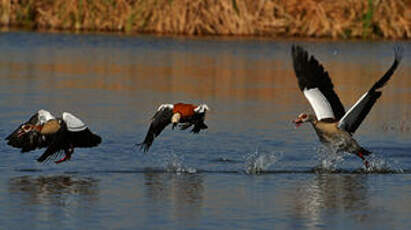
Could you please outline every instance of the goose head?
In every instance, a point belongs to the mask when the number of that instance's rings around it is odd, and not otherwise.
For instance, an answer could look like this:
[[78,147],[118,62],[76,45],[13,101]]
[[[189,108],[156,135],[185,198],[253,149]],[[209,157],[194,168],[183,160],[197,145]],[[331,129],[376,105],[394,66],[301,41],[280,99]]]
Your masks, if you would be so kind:
[[315,121],[316,118],[315,117],[313,114],[303,113],[302,113],[292,122],[295,124],[296,128],[300,126],[304,123],[308,122],[312,122]]

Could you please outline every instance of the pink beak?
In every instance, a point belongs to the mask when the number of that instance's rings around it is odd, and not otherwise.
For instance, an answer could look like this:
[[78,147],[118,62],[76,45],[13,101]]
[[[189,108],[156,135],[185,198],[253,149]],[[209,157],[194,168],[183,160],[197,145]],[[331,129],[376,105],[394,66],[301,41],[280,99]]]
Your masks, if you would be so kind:
[[300,118],[296,118],[298,119],[293,120],[294,125],[295,123],[295,128],[296,128],[300,127],[303,123],[303,122]]

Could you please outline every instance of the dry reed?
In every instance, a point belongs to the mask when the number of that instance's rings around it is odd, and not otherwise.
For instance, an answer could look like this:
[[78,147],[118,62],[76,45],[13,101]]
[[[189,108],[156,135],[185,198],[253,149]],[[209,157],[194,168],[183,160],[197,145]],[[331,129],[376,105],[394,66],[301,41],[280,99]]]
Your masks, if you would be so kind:
[[330,0],[185,0],[0,0],[0,22],[1,26],[18,27],[25,27],[41,29],[121,31],[125,32],[181,34],[188,35],[242,35],[312,37],[353,38],[376,38],[409,39],[411,35],[411,0],[344,0],[338,1]]

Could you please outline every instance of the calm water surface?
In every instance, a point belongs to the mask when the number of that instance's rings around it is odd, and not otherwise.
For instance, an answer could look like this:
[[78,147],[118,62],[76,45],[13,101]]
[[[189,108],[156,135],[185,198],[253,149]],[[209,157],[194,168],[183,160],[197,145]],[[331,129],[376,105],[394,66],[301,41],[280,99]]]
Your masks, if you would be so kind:
[[[409,42],[398,42],[404,49],[404,60],[384,91],[383,95],[357,132],[356,137],[361,144],[375,153],[371,160],[375,168],[369,173],[364,173],[362,163],[354,156],[330,154],[322,150],[309,124],[296,130],[290,122],[300,113],[310,108],[298,88],[291,64],[290,47],[295,42],[302,44],[322,62],[330,74],[342,101],[348,109],[389,67],[393,59],[393,42],[314,42],[237,39],[195,39],[141,36],[81,35],[18,32],[0,33],[0,138],[4,138],[21,122],[42,107],[56,114],[68,111],[78,116],[104,139],[99,147],[91,149],[77,149],[71,161],[60,165],[40,164],[34,161],[43,151],[22,154],[0,141],[0,229],[79,229],[408,229],[411,224],[411,121],[411,80],[410,76],[411,46]],[[208,131],[196,136],[184,131],[172,131],[168,128],[157,138],[148,154],[141,153],[134,145],[143,139],[153,113],[160,104],[180,102],[207,103],[211,109],[207,116]]]

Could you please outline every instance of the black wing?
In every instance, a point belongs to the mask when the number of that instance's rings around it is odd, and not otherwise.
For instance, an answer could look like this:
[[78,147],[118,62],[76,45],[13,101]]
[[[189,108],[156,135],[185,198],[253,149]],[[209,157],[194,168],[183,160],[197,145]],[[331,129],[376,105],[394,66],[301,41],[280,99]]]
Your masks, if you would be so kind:
[[67,125],[63,121],[60,129],[54,136],[51,142],[46,150],[36,161],[42,162],[47,159],[58,154],[62,151],[72,147],[94,147],[100,144],[102,140],[101,137],[93,133],[87,128],[84,130],[75,132],[67,130]]
[[204,123],[205,117],[205,112],[201,113],[196,113],[192,116],[183,121],[185,122],[180,126],[181,131],[182,130],[185,130],[194,125],[193,129],[191,131],[192,133],[197,134],[201,131],[201,130],[206,129],[209,127]]
[[[334,87],[328,74],[323,67],[313,56],[309,57],[308,53],[302,47],[293,45],[292,48],[292,53],[293,65],[298,82],[300,90],[304,92],[305,95],[310,102],[313,108],[316,113],[317,117],[319,116],[319,110],[327,110],[327,108],[320,108],[317,106],[327,105],[331,106],[332,111],[335,117],[334,118],[338,120],[345,114],[345,109],[337,95],[334,91]],[[318,89],[323,96],[317,100],[321,100],[324,96],[328,103],[313,103],[304,91],[310,90],[311,89]],[[317,97],[318,95],[313,96]]]
[[162,131],[165,127],[171,123],[171,119],[173,115],[173,110],[170,108],[164,108],[156,112],[152,119],[149,129],[143,142],[139,144],[144,151],[145,152],[147,152],[152,144],[154,140],[154,138],[158,136]]
[[372,86],[370,90],[361,97],[350,109],[344,116],[340,121],[338,127],[345,130],[350,133],[354,133],[359,126],[365,118],[379,97],[381,96],[382,92],[376,90],[384,86],[393,74],[398,66],[402,58],[402,50],[399,46],[394,49],[395,55],[395,59],[393,63],[387,72]]
[[94,147],[98,145],[102,142],[102,138],[99,136],[93,133],[87,128],[86,129],[81,131],[75,132],[68,131],[68,137],[69,142],[73,144],[73,147],[78,147],[87,148]]
[[37,125],[38,121],[38,117],[37,113],[31,117],[28,121],[18,126],[18,128],[6,137],[7,144],[13,147],[21,149],[21,152],[28,152],[36,149],[37,148],[41,148],[47,146],[49,142],[50,138],[46,135],[42,135],[38,130],[29,128]]

